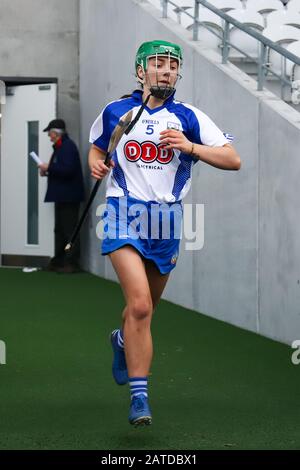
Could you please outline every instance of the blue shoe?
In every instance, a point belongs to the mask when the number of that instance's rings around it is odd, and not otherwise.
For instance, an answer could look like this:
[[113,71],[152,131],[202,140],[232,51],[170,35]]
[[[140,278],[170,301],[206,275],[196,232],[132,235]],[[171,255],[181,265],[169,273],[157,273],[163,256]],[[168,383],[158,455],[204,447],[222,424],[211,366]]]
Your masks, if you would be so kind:
[[130,407],[129,421],[132,425],[136,426],[151,425],[152,423],[152,419],[151,412],[149,406],[147,397],[142,394],[133,397]]
[[127,366],[126,361],[124,349],[119,347],[117,339],[117,334],[118,330],[114,330],[111,334],[110,338],[113,350],[114,356],[113,355],[112,373],[115,380],[118,385],[123,385],[127,384],[129,379],[128,376]]

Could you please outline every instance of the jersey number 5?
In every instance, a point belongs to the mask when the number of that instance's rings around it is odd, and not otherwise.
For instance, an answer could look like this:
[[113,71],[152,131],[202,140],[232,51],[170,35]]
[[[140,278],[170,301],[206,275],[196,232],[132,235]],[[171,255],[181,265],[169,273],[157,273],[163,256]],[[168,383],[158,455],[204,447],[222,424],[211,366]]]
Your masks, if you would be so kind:
[[154,130],[154,127],[153,129],[154,125],[152,124],[148,124],[146,132],[146,134],[150,135],[153,134]]

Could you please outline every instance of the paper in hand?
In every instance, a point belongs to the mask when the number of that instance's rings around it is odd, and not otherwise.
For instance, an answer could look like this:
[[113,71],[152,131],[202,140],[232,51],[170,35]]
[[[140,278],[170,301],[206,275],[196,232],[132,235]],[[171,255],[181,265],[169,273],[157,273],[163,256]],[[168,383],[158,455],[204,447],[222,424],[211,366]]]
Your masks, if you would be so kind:
[[42,164],[43,163],[36,153],[33,151],[31,152],[29,153],[31,154],[29,154],[37,164],[38,165]]

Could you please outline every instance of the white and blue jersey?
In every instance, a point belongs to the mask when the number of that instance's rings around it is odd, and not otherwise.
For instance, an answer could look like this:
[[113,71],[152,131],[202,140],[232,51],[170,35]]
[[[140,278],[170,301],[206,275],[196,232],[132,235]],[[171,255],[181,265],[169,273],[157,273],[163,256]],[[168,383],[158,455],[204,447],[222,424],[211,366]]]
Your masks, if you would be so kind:
[[[159,107],[151,109],[146,106],[137,123],[130,133],[122,137],[112,157],[115,166],[107,177],[106,192],[106,197],[117,197],[128,196],[142,201],[173,202],[182,200],[189,191],[191,184],[191,177],[193,165],[199,160],[176,149],[166,149],[164,144],[160,143],[160,132],[169,128],[176,129],[182,131],[190,142],[212,146],[222,146],[231,142],[230,135],[226,137],[207,115],[192,105],[176,101],[173,94]],[[111,102],[104,109],[93,124],[90,133],[90,142],[97,146],[102,150],[107,151],[111,135],[121,116],[132,109],[134,118],[142,104],[142,90],[135,90],[131,97]]]
[[[106,255],[126,245],[132,245],[144,258],[153,261],[161,273],[166,274],[175,267],[179,252],[182,211],[181,201],[188,192],[191,185],[192,166],[199,160],[176,149],[167,149],[160,141],[160,132],[167,129],[176,129],[182,131],[190,142],[212,146],[222,146],[232,141],[230,134],[224,135],[208,116],[193,106],[174,100],[174,94],[164,102],[163,106],[151,109],[146,106],[135,126],[128,135],[123,135],[112,157],[115,166],[107,177],[106,190],[107,203],[105,212],[102,217],[105,224],[105,232],[102,244],[102,254]],[[111,102],[103,110],[92,126],[90,133],[90,142],[107,152],[111,135],[121,116],[132,109],[134,119],[142,104],[142,91],[136,90],[130,97]]]

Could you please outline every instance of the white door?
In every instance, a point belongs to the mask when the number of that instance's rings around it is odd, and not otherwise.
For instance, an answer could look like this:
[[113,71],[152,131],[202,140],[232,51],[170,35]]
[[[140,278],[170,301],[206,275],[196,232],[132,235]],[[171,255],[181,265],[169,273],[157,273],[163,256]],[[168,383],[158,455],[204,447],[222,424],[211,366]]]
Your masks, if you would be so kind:
[[11,87],[6,98],[6,104],[1,106],[1,213],[1,255],[53,256],[54,250],[54,204],[44,203],[44,199],[47,186],[47,177],[39,177],[39,172],[35,163],[29,155],[30,151],[35,151],[44,162],[48,162],[52,153],[52,146],[47,134],[42,132],[50,120],[56,117],[56,84],[45,84],[41,85],[28,85]]

